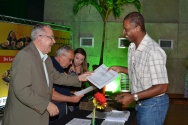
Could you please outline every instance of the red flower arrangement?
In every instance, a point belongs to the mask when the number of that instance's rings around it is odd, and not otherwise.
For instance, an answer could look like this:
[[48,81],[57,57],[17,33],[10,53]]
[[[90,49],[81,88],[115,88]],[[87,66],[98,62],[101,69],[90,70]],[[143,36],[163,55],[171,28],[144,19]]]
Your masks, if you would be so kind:
[[100,109],[104,109],[106,106],[106,99],[104,95],[102,93],[98,92],[94,95],[94,97],[93,101],[94,105],[95,106]]
[[102,93],[98,92],[95,94],[94,95],[93,102],[94,106],[92,118],[92,125],[95,125],[95,114],[96,108],[103,109],[105,108],[107,103],[106,104],[106,99],[104,95]]

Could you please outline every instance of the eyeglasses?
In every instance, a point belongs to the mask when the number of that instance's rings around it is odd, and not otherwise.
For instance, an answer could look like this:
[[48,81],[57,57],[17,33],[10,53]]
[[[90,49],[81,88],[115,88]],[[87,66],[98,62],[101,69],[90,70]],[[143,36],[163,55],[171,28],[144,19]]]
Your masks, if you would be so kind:
[[55,40],[54,36],[43,35],[39,35],[39,36],[43,36],[48,38],[52,40],[52,41]]

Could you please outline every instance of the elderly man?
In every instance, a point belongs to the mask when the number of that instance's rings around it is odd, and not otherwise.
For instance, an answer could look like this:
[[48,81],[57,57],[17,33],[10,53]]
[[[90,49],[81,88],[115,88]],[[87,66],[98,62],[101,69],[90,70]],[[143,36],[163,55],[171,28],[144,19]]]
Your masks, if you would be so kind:
[[[61,118],[65,115],[67,114],[68,110],[66,102],[69,102],[74,103],[79,102],[79,100],[84,96],[74,96],[76,95],[71,96],[70,94],[70,90],[66,86],[58,85],[54,84],[53,86],[53,90],[52,99],[54,104],[58,107],[59,111],[59,115],[53,116],[55,117],[50,117],[50,123],[51,123]],[[64,73],[67,68],[71,65],[74,58],[74,51],[68,46],[64,46],[60,48],[56,51],[56,55],[55,57],[51,57],[53,64],[53,65],[57,71],[61,72],[59,73]]]
[[31,36],[32,42],[27,46],[18,52],[13,61],[10,71],[11,76],[9,89],[8,96],[4,112],[4,116],[2,121],[2,125],[47,125],[49,121],[49,115],[52,116],[58,115],[59,111],[56,105],[51,102],[52,90],[53,83],[58,84],[73,86],[79,86],[82,84],[77,84],[81,81],[86,81],[86,77],[91,74],[88,72],[78,76],[73,76],[62,74],[55,70],[52,63],[51,58],[49,58],[47,54],[51,51],[51,46],[55,43],[53,31],[49,25],[36,25],[31,32]]

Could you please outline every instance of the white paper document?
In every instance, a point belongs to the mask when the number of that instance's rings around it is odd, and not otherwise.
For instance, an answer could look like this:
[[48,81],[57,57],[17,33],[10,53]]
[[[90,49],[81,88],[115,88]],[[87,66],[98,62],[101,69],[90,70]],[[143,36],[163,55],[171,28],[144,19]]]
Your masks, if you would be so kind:
[[125,121],[123,122],[113,121],[109,121],[105,120],[100,124],[103,125],[124,125]]
[[91,86],[87,88],[76,92],[74,94],[78,96],[81,95],[83,95],[97,88],[93,86]]
[[[105,119],[107,115],[108,112],[104,112],[96,111],[95,114],[95,118],[101,119]],[[93,113],[91,113],[87,116],[86,117],[88,118],[92,118]]]
[[109,112],[105,119],[105,120],[110,121],[114,121],[123,122],[127,121],[130,115],[130,112],[128,111],[123,111],[111,110],[113,111]]
[[94,74],[91,74],[93,75],[87,77],[88,80],[98,88],[100,89],[104,87],[106,85],[113,81],[113,80],[119,76],[120,75],[116,72],[112,70],[109,70],[108,72],[108,67],[103,64],[102,65],[98,67],[98,68],[94,70]]
[[91,124],[91,120],[87,119],[84,119],[74,118],[65,125],[90,125]]
[[[95,118],[101,119],[105,119],[107,121],[111,121],[109,122],[113,121],[114,123],[117,122],[118,124],[116,125],[121,125],[121,123],[123,123],[128,120],[129,116],[130,116],[130,112],[128,111],[123,111],[113,110],[110,112],[102,112],[96,111],[95,114]],[[87,116],[85,117],[89,118],[92,118],[92,113],[91,113]]]

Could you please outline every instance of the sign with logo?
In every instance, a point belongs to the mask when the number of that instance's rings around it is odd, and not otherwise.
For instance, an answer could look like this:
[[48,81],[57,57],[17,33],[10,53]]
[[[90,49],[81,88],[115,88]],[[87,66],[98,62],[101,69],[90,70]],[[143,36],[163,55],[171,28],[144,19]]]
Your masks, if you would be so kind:
[[[10,75],[10,70],[11,64],[14,58],[14,57],[17,53],[20,50],[26,46],[31,42],[32,42],[30,37],[31,31],[33,26],[31,25],[21,24],[9,22],[0,22],[0,66],[0,106],[1,106],[5,105],[7,96],[8,95],[9,81],[11,76]],[[64,45],[70,45],[71,38],[71,34],[73,34],[69,31],[60,30],[56,29],[53,29],[56,42],[56,43],[52,48],[52,50],[50,54],[51,56],[55,56],[55,53],[58,48]]]

